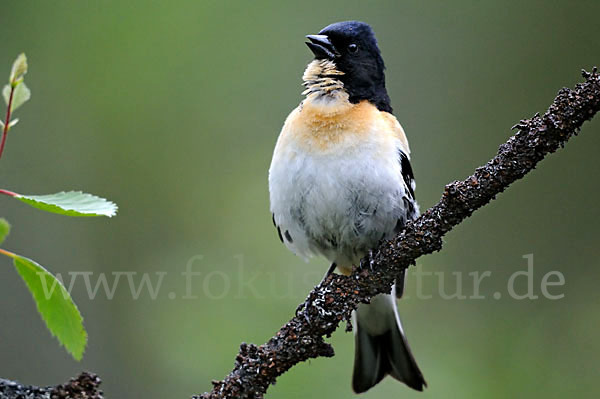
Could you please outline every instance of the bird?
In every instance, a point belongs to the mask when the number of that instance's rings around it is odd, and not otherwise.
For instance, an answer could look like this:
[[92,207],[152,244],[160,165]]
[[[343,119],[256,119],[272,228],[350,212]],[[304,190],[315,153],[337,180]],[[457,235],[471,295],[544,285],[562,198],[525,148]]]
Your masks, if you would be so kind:
[[[346,21],[332,24],[322,29],[318,34],[308,35],[306,44],[315,56],[303,73],[304,98],[286,119],[275,145],[268,177],[271,214],[280,240],[290,250],[301,257],[324,256],[331,264],[329,271],[349,275],[354,267],[359,267],[361,259],[382,240],[393,238],[407,222],[419,216],[419,208],[415,198],[415,180],[410,161],[410,149],[403,129],[393,113],[385,82],[385,65],[373,30],[366,22]],[[367,391],[388,375],[420,392],[427,385],[410,349],[399,317],[396,298],[401,298],[404,288],[404,274],[396,282],[390,294],[381,294],[373,297],[369,304],[360,303],[354,315],[355,352],[352,387],[357,394]]]

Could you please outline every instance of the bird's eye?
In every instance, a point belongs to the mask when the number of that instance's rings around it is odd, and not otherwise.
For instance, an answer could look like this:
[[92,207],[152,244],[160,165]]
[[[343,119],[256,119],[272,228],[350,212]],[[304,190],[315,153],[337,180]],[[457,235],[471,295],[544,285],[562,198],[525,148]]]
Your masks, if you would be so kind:
[[358,45],[353,43],[348,45],[348,51],[351,53],[356,53],[358,50]]

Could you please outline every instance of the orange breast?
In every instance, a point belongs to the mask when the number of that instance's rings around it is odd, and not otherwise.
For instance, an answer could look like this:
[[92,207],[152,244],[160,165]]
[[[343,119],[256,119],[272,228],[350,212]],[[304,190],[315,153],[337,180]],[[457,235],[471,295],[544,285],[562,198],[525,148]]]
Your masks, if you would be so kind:
[[334,108],[317,106],[312,104],[304,104],[296,110],[294,115],[290,115],[285,134],[289,134],[290,138],[297,144],[302,144],[315,150],[326,150],[333,146],[339,145],[342,141],[347,142],[354,141],[358,144],[367,138],[378,118],[379,111],[367,101],[356,104],[342,104]]
[[359,146],[367,141],[389,138],[397,138],[408,148],[403,130],[394,116],[388,113],[379,111],[376,107],[367,101],[363,101],[357,104],[352,104],[346,101],[325,105],[314,102],[307,101],[291,113],[285,124],[280,137],[281,145],[293,144],[308,151],[317,151],[326,152],[338,150],[341,145],[348,147]]

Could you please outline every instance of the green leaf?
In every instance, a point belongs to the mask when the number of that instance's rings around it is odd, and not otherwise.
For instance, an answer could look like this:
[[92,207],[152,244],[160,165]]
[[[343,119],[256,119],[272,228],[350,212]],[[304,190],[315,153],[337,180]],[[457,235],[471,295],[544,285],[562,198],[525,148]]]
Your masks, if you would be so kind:
[[8,105],[10,96],[11,86],[8,84],[4,86],[2,93],[3,97],[5,101],[6,105]]
[[15,91],[13,96],[12,112],[18,108],[31,98],[31,92],[24,82],[22,82],[15,87]]
[[5,239],[8,235],[10,231],[10,224],[4,218],[0,218],[0,244],[2,244]]
[[9,81],[13,86],[17,84],[22,81],[23,77],[27,72],[28,68],[27,59],[25,54],[21,52],[16,59],[13,64],[9,78]]
[[[13,99],[12,104],[11,112],[15,111],[18,108],[31,98],[31,92],[24,82],[20,82],[14,89]],[[2,94],[7,105],[10,99],[10,92],[11,88],[10,85],[6,85],[3,90]]]
[[16,198],[36,208],[49,212],[71,216],[106,216],[111,217],[115,215],[118,208],[114,203],[105,199],[78,191],[72,191],[46,195],[25,195],[17,194]]
[[15,268],[26,284],[36,303],[38,311],[50,331],[76,360],[81,360],[87,341],[87,334],[83,326],[83,318],[63,284],[43,267],[30,259],[16,255],[13,261]]

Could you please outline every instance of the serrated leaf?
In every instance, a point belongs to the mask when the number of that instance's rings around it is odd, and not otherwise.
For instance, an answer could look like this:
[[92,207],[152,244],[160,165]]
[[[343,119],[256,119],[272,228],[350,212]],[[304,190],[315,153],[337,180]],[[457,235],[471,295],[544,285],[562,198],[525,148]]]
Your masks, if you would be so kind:
[[4,218],[0,218],[0,244],[4,243],[3,242],[10,232],[10,224]]
[[118,209],[117,205],[110,201],[90,194],[83,193],[80,191],[72,191],[46,195],[25,195],[17,194],[16,198],[36,208],[49,212],[71,216],[106,216],[111,217],[115,215]]
[[82,316],[62,283],[43,267],[30,259],[17,255],[13,259],[15,268],[24,281],[33,297],[39,312],[46,325],[50,331],[76,360],[81,360],[87,343],[87,334],[83,326]]

